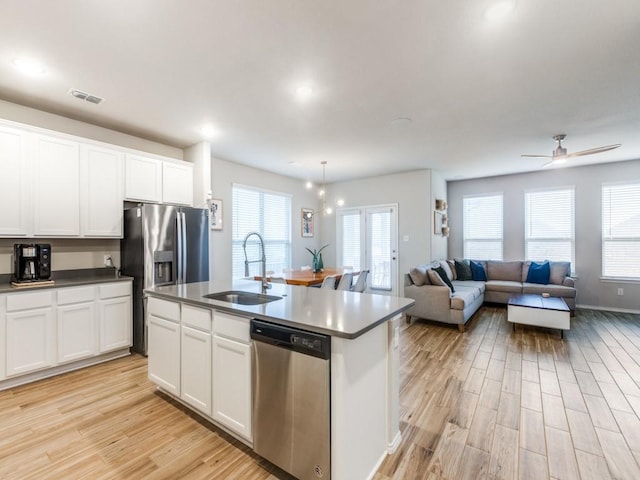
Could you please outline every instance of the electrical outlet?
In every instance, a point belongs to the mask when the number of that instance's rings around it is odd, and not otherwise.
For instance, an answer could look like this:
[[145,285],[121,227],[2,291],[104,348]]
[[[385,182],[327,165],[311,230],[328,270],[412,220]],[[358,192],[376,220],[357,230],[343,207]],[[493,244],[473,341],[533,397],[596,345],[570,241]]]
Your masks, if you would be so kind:
[[624,289],[622,288],[618,288],[617,291],[617,295],[619,296],[623,296],[624,294]]
[[108,267],[112,266],[112,259],[111,255],[104,255],[103,265]]

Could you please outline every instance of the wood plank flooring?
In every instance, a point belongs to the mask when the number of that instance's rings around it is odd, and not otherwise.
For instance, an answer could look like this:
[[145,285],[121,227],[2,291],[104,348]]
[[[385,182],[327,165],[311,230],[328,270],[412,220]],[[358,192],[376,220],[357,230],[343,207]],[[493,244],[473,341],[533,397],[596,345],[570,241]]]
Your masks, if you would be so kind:
[[640,479],[640,315],[578,310],[562,342],[558,331],[517,325],[515,334],[506,320],[506,308],[483,306],[463,336],[455,328],[418,320],[405,327],[402,335],[400,392],[402,444],[394,455],[386,457],[374,480],[417,479]]
[[[636,479],[640,478],[640,316],[579,310],[562,342],[557,331],[519,326],[512,333],[504,307],[482,307],[463,335],[453,327],[418,320],[402,327],[401,338],[400,405],[402,442],[396,453],[387,457],[376,474],[374,480],[435,479]],[[256,455],[250,449],[160,393],[146,378],[146,358],[132,356],[0,393],[0,479],[284,479],[288,476]]]

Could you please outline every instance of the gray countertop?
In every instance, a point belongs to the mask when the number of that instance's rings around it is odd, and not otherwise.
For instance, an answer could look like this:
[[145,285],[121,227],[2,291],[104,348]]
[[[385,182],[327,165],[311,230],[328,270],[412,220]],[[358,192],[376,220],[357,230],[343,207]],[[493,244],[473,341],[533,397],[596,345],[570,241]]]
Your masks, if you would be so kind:
[[132,281],[133,277],[120,276],[116,276],[115,269],[111,268],[97,268],[95,269],[83,269],[52,272],[52,279],[56,282],[52,285],[48,285],[32,287],[24,287],[16,288],[11,285],[11,274],[5,274],[0,275],[0,294],[6,293],[23,292],[53,288],[58,288],[110,282],[125,281]]
[[261,305],[241,305],[204,298],[206,294],[232,290],[238,290],[256,293],[261,293],[260,282],[244,280],[232,281],[215,281],[156,287],[145,291],[150,295],[183,302],[271,322],[323,334],[353,339],[400,313],[414,304],[413,300],[399,297],[359,293],[309,287],[274,284],[267,294],[283,298]]

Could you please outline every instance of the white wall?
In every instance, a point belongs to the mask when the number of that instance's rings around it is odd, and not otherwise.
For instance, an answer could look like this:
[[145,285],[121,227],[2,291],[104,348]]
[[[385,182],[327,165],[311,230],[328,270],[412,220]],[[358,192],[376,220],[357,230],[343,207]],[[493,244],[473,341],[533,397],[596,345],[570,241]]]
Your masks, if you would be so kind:
[[[575,269],[577,277],[577,305],[623,310],[640,311],[640,282],[630,283],[604,281],[600,280],[602,259],[601,246],[601,183],[628,181],[640,181],[640,160],[562,169],[554,169],[531,173],[448,182],[449,223],[451,230],[449,241],[449,257],[463,257],[463,231],[462,204],[464,195],[471,195],[502,192],[504,196],[504,260],[518,260],[524,258],[524,191],[532,189],[571,186],[575,186],[575,231],[576,253]],[[624,296],[617,296],[617,288],[624,288]]]
[[[447,237],[442,236],[441,233],[435,233],[434,223],[435,221],[434,215],[436,199],[447,200],[447,185],[445,181],[438,172],[431,170],[431,214],[430,218],[431,224],[431,260],[436,260],[448,258],[448,244]],[[443,212],[448,215],[448,211]]]
[[311,255],[306,251],[305,246],[312,249],[320,247],[320,225],[316,224],[315,236],[311,238],[302,238],[301,233],[301,208],[318,208],[318,199],[316,190],[307,190],[302,180],[283,176],[219,159],[214,157],[212,161],[212,188],[213,198],[223,199],[223,227],[221,231],[212,231],[210,238],[210,257],[212,264],[212,279],[229,279],[232,274],[232,233],[231,226],[232,204],[232,184],[237,183],[292,195],[292,266],[298,268],[302,265],[311,265]]
[[[327,186],[328,198],[344,198],[346,207],[357,207],[398,203],[398,270],[400,277],[415,264],[428,262],[431,258],[431,241],[433,229],[431,224],[433,213],[431,198],[431,170],[426,169],[409,172],[368,178],[344,182],[336,182]],[[326,249],[327,254],[323,254],[325,265],[336,265],[336,225],[335,214],[321,217],[322,231],[322,244],[328,243],[335,247]],[[404,236],[408,237],[408,241],[404,241]]]

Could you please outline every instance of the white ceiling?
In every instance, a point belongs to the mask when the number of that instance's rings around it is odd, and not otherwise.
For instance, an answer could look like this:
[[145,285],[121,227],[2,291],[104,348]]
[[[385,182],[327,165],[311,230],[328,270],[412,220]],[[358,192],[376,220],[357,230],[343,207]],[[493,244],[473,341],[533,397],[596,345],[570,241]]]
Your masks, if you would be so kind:
[[[550,153],[555,146],[551,136],[566,132],[565,145],[570,152],[619,142],[624,146],[608,153],[569,160],[574,165],[640,158],[640,0],[518,0],[515,12],[502,22],[489,23],[482,15],[491,0],[3,0],[0,18],[0,98],[180,147],[201,142],[200,126],[209,122],[220,131],[212,142],[214,156],[303,179],[320,179],[320,161],[327,160],[327,182],[423,168],[436,168],[447,180],[537,170],[545,161],[519,158],[521,153]],[[12,58],[23,55],[37,58],[48,67],[45,77],[25,78],[12,67]],[[75,99],[66,93],[72,87],[107,98],[98,106]],[[301,103],[293,93],[303,82],[314,86],[314,97]],[[399,116],[412,118],[410,126],[391,124]]]

